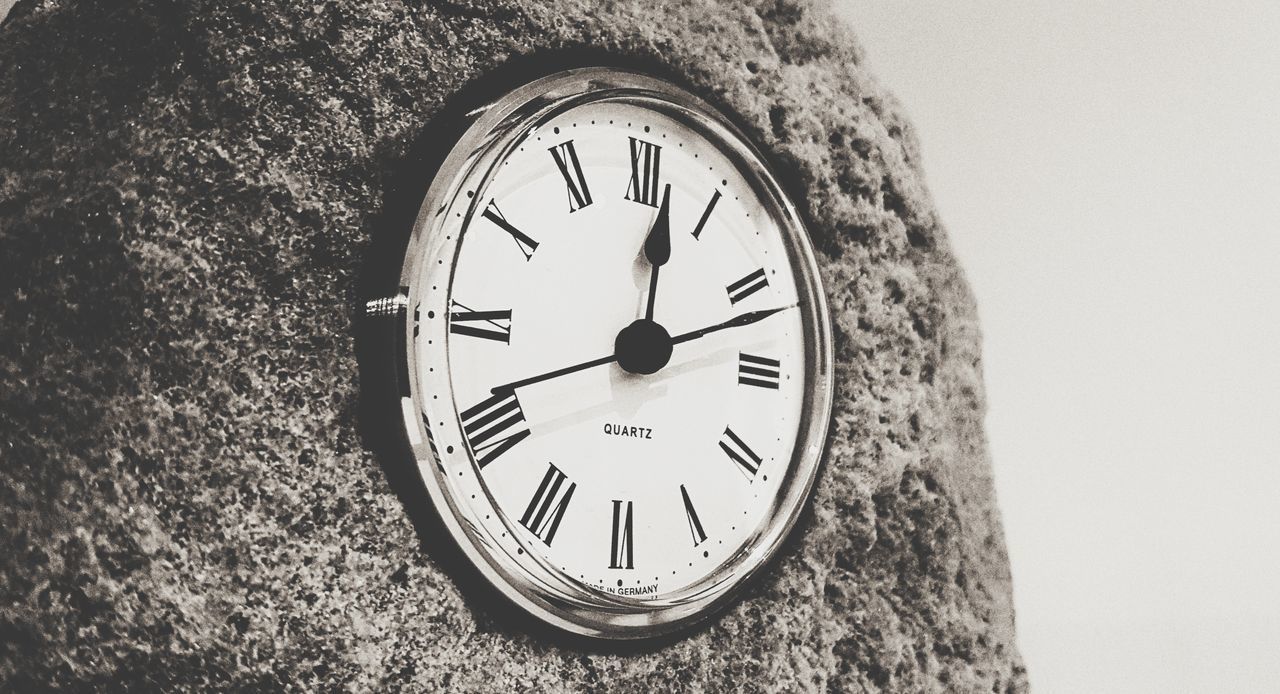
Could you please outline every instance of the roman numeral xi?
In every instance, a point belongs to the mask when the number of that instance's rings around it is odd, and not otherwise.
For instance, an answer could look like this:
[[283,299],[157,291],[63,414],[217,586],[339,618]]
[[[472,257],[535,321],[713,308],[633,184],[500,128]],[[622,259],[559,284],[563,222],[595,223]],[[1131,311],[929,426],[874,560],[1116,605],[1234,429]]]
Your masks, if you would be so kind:
[[738,384],[770,389],[778,389],[780,381],[780,361],[740,352],[738,372]]
[[633,569],[633,505],[631,501],[625,501],[625,516],[623,512],[622,500],[613,500],[612,532],[611,553],[609,568],[614,569]]
[[661,147],[630,136],[629,141],[630,148],[631,174],[625,198],[636,202],[655,207],[659,206],[659,180]]
[[550,547],[576,488],[576,483],[563,484],[567,481],[566,475],[550,463],[548,469],[534,495],[520,519],[521,524]]
[[569,202],[570,214],[592,203],[591,195],[579,160],[572,139],[548,149],[566,183]]
[[515,392],[503,391],[461,413],[464,432],[480,467],[483,468],[529,435],[530,431],[524,424],[525,418]]

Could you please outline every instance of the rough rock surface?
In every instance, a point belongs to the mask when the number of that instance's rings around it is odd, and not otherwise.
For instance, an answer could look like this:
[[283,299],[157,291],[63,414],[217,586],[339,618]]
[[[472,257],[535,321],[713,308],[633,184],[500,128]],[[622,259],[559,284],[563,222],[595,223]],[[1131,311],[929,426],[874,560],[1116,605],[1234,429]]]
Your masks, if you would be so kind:
[[[855,41],[823,8],[783,1],[692,0],[681,3],[555,1],[25,0],[0,30],[0,689],[125,684],[137,689],[215,686],[433,690],[782,690],[1022,691],[1026,680],[1014,642],[1009,576],[984,439],[979,333],[973,302],[923,184],[918,149],[898,107],[864,70]],[[660,60],[737,113],[798,191],[818,248],[835,324],[838,394],[828,456],[810,513],[780,560],[724,616],[680,639],[633,649],[591,647],[536,635],[469,599],[455,572],[443,570],[433,538],[422,537],[357,425],[361,385],[354,352],[358,279],[392,170],[446,99],[470,80],[502,64],[574,45]]]

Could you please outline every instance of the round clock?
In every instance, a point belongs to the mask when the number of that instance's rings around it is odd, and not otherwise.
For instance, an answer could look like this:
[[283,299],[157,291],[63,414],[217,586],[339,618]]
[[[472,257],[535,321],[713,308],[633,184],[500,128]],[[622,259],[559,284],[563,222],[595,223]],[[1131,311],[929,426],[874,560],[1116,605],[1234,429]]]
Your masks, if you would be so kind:
[[812,248],[796,211],[751,142],[715,108],[668,81],[630,70],[587,68],[561,72],[522,84],[468,114],[464,129],[431,177],[404,255],[399,296],[369,302],[371,313],[402,311],[400,404],[407,438],[431,501],[461,550],[498,591],[543,621],[577,634],[606,638],[646,638],[691,624],[721,608],[775,554],[809,498],[821,456],[831,407],[832,377],[829,321]]

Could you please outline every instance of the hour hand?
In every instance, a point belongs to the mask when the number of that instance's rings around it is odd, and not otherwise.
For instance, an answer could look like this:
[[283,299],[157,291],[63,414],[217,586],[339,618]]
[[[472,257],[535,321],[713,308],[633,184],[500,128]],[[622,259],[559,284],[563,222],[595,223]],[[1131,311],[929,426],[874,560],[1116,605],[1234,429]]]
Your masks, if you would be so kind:
[[670,184],[666,184],[658,212],[644,245],[644,253],[651,266],[651,273],[645,319],[653,321],[657,285],[660,267],[669,260],[671,251],[669,213]]

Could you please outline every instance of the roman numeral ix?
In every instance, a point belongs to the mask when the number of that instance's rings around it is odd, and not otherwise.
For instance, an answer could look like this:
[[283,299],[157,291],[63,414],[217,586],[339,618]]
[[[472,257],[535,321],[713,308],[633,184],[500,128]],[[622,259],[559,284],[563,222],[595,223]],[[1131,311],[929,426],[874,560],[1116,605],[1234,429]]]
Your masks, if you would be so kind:
[[482,214],[483,217],[489,220],[510,235],[528,262],[540,244],[507,221],[498,207],[495,200],[491,199]]
[[778,389],[780,381],[780,361],[740,352],[738,372],[738,384],[770,389]]
[[549,151],[566,183],[570,209],[570,213],[574,212],[591,204],[592,200],[585,177],[572,140],[563,143],[550,148]]
[[476,311],[454,300],[452,301],[453,309],[450,314],[450,333],[480,338],[510,344],[512,310]]
[[461,413],[464,432],[480,467],[484,467],[528,436],[531,432],[523,424],[525,418],[516,395],[513,391],[504,391]]
[[727,286],[727,291],[731,304],[735,304],[769,285],[763,267],[747,275],[741,279]]
[[566,475],[551,463],[534,495],[520,519],[522,525],[550,547],[557,530],[566,511],[576,488],[576,483],[570,483],[565,487]]
[[631,167],[631,176],[625,198],[637,202],[655,207],[659,205],[658,197],[661,147],[629,136]]
[[758,455],[734,432],[727,426],[719,445],[723,452],[749,476],[754,478],[763,459]]
[[633,505],[631,501],[625,502],[625,516],[622,507],[623,502],[619,500],[613,500],[612,538],[611,547],[610,569],[633,569]]
[[682,496],[686,517],[695,547],[707,539],[707,536],[692,503],[688,493],[684,485],[680,485],[680,492]]

